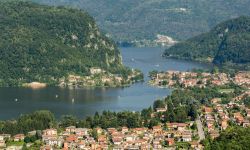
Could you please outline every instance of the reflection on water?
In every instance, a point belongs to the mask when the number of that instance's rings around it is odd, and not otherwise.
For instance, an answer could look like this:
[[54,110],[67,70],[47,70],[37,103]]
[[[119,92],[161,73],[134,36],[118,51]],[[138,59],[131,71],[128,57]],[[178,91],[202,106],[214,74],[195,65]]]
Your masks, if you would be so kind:
[[[26,88],[0,88],[0,119],[9,119],[17,117],[20,113],[28,113],[36,110],[40,110],[44,109],[52,111],[58,118],[62,115],[69,114],[75,115],[81,118],[91,115],[98,111],[100,112],[104,110],[119,111],[125,110],[138,111],[151,105],[155,99],[159,99],[168,95],[172,91],[169,89],[161,89],[152,87],[144,83],[138,83],[126,88],[112,88],[78,89],[70,89],[54,87],[45,88],[45,89],[34,90]],[[193,68],[207,68],[208,66],[200,63],[183,61],[162,58],[161,55],[164,49],[156,48],[122,48],[123,61],[125,65],[134,68],[138,68],[142,70],[147,80],[148,80],[147,73],[152,70],[189,70]]]

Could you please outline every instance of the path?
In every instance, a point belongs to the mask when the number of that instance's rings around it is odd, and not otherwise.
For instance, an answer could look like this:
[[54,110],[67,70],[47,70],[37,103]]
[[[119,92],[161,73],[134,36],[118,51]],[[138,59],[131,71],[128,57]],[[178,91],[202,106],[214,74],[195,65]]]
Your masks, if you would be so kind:
[[205,139],[205,134],[203,128],[202,123],[200,119],[200,117],[199,115],[196,121],[197,126],[198,130],[198,134],[200,138],[199,139],[200,142],[202,140]]

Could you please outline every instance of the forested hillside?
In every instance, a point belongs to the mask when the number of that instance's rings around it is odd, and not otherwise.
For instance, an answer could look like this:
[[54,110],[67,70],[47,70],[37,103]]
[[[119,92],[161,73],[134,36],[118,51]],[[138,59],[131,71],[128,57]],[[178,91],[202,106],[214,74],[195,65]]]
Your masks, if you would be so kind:
[[15,86],[35,81],[39,82],[43,82],[51,84],[57,84],[59,79],[64,80],[69,75],[85,76],[90,74],[90,67],[97,67],[102,69],[109,73],[118,74],[128,71],[122,64],[119,49],[113,44],[114,43],[101,33],[95,23],[94,19],[86,13],[82,11],[60,7],[51,7],[25,2],[17,2],[1,2],[0,7],[0,86]]
[[185,0],[31,0],[36,2],[54,5],[65,5],[73,7],[81,8],[89,12],[93,16],[94,16],[100,27],[106,32],[111,34],[114,40],[119,41],[119,40],[126,41],[148,39],[152,40],[155,39],[157,34],[163,34],[172,37],[177,40],[183,40],[208,31],[217,24],[223,21],[245,15],[250,15],[250,8],[249,10],[250,0],[193,0],[189,1]]
[[216,64],[224,64],[228,63],[239,64],[243,64],[250,63],[250,17],[241,17],[226,21],[218,25],[209,32],[195,37],[188,40],[184,42],[178,44],[170,48],[165,51],[165,56],[172,57],[182,58],[191,60],[210,61]]
[[205,144],[205,150],[223,150],[227,149],[232,150],[238,149],[243,150],[248,150],[250,146],[250,142],[249,144],[250,138],[250,128],[234,127],[232,127],[223,132],[222,133],[219,137],[214,140],[208,139],[202,142]]

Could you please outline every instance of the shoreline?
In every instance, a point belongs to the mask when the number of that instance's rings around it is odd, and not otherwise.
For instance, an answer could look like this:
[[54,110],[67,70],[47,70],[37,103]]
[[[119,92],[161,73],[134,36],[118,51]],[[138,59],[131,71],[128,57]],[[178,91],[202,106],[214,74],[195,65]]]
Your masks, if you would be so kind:
[[93,85],[85,86],[77,86],[79,85],[72,86],[74,85],[60,86],[59,84],[57,85],[53,85],[55,84],[50,85],[46,83],[34,82],[29,83],[25,83],[15,86],[0,86],[0,88],[22,88],[37,89],[41,89],[53,87],[64,88],[81,88],[79,89],[84,88],[88,89],[103,88],[123,88],[132,86],[132,85],[137,83],[141,83],[145,82],[143,78],[142,80],[134,81],[130,83],[120,85],[108,86],[91,86]]
[[205,64],[210,66],[214,66],[216,65],[211,62],[203,60],[191,59],[186,58],[184,57],[172,56],[168,56],[164,55],[164,52],[162,55],[163,58],[168,59],[183,60],[184,61],[193,62]]

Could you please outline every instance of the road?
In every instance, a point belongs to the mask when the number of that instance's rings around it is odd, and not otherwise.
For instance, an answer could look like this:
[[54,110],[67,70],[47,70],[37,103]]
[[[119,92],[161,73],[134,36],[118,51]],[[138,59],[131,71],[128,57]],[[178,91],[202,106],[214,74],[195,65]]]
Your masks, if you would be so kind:
[[205,134],[203,128],[202,123],[200,119],[200,117],[199,115],[196,121],[197,126],[198,130],[198,134],[200,138],[199,139],[200,142],[202,140],[205,139]]

